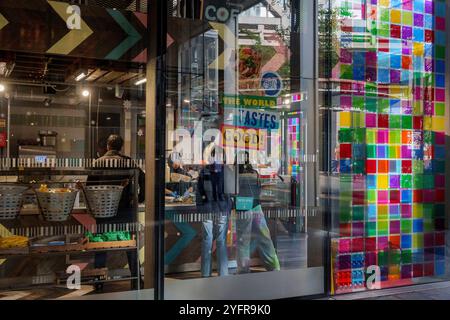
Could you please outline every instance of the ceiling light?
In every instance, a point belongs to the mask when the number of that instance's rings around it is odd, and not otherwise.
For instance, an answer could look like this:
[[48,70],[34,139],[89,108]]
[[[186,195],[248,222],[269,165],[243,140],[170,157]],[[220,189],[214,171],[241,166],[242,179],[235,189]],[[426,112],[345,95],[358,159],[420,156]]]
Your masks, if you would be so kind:
[[147,82],[147,80],[148,79],[145,78],[141,79],[135,82],[135,85],[138,86]]
[[84,72],[82,72],[78,74],[75,78],[76,81],[78,82],[82,80],[87,77],[87,74]]
[[186,103],[190,103],[191,101],[188,99],[184,99],[185,104]]
[[5,87],[3,84],[0,84],[0,92],[4,92],[6,88]]
[[86,89],[82,91],[82,95],[83,97],[87,97],[91,95],[90,94],[89,90]]

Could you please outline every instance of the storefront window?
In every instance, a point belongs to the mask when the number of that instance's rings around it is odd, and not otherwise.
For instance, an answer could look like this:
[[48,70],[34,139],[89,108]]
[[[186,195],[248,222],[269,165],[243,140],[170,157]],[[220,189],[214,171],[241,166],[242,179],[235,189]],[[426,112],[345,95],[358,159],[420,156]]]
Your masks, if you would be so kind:
[[134,1],[119,1],[127,6],[115,6],[113,1],[71,1],[34,1],[21,0],[0,2],[0,296],[15,299],[77,298],[90,297],[96,293],[142,289],[141,275],[143,232],[144,189],[143,185],[144,155],[143,144],[145,111],[146,47],[146,15]]
[[446,136],[448,125],[446,110],[445,72],[446,44],[446,1],[353,1],[320,1],[321,38],[321,102],[327,111],[322,113],[323,127],[327,132],[324,144],[329,156],[329,192],[333,226],[331,278],[333,293],[344,293],[367,289],[377,289],[445,279],[448,273],[445,250],[446,236]]

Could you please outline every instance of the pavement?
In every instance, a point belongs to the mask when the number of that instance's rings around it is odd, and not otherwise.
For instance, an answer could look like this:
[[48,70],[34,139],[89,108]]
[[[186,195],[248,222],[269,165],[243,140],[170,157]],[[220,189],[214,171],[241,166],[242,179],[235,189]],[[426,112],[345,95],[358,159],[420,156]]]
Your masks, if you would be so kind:
[[443,281],[445,282],[440,282],[416,285],[405,287],[403,287],[371,291],[366,291],[358,293],[346,294],[332,297],[327,299],[334,300],[450,300],[450,281]]

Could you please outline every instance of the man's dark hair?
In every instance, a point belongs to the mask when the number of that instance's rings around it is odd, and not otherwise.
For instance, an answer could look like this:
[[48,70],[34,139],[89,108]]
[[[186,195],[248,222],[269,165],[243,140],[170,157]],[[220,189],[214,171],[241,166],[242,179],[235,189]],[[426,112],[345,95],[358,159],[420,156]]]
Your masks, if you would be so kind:
[[118,135],[114,134],[113,134],[109,136],[107,140],[107,145],[110,150],[119,151],[122,149],[124,142],[122,137]]

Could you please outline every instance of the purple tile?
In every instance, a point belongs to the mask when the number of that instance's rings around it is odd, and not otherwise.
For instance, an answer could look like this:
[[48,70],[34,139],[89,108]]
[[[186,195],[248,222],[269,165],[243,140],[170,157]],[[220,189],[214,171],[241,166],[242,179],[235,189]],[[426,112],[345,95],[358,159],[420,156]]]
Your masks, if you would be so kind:
[[372,113],[367,113],[366,116],[366,127],[373,128],[377,127],[377,115]]
[[381,237],[378,237],[378,250],[383,250],[388,247],[389,240],[388,237],[384,237],[385,236]]
[[391,217],[395,217],[399,215],[400,213],[400,206],[398,205],[390,205],[389,208],[389,214]]
[[407,115],[411,115],[412,113],[412,109],[411,102],[408,100],[403,100],[402,103],[402,110],[403,114]]
[[408,279],[412,277],[412,265],[402,265],[401,268],[401,278],[404,279]]
[[411,159],[412,157],[412,150],[410,146],[404,145],[401,148],[401,157],[404,159]]
[[423,27],[424,25],[424,19],[423,14],[418,13],[414,13],[414,26],[419,27]]
[[434,67],[434,63],[433,59],[431,59],[425,58],[425,65],[424,65],[426,73],[427,72],[432,72],[434,70],[433,65]]
[[364,227],[364,223],[362,222],[352,223],[352,236],[355,237],[360,237],[364,236],[364,231],[365,231]]
[[[425,4],[425,13],[432,14],[434,14],[434,3],[431,1],[426,1]],[[412,2],[411,0],[410,2]]]
[[402,29],[402,39],[407,40],[411,40],[412,38],[412,28],[408,26],[403,26]]
[[425,101],[424,104],[424,114],[426,115],[433,116],[434,114],[434,103],[431,101]]
[[378,133],[377,143],[380,144],[387,144],[388,142],[389,133],[388,130],[379,130]]
[[412,11],[413,7],[413,1],[411,0],[403,1],[405,0],[401,1],[402,2],[402,6],[403,10],[407,10]]
[[372,82],[376,81],[377,77],[377,69],[374,67],[367,67],[366,70],[366,80],[370,82]]
[[391,83],[400,83],[401,78],[401,74],[400,70],[390,70],[390,75]]
[[390,234],[399,234],[400,232],[400,221],[398,220],[393,220],[395,221],[390,221]]
[[390,187],[393,188],[400,188],[400,176],[398,175],[391,175],[390,178]]
[[342,109],[346,110],[350,110],[352,107],[352,98],[349,96],[341,96],[340,100],[341,106]]
[[343,63],[351,64],[353,61],[353,57],[351,52],[345,49],[341,49],[340,62]]
[[411,218],[412,216],[412,206],[409,204],[403,204],[400,206],[401,212],[402,219],[403,218]]
[[404,40],[402,40],[402,54],[405,55],[411,55],[412,53],[412,41]]

